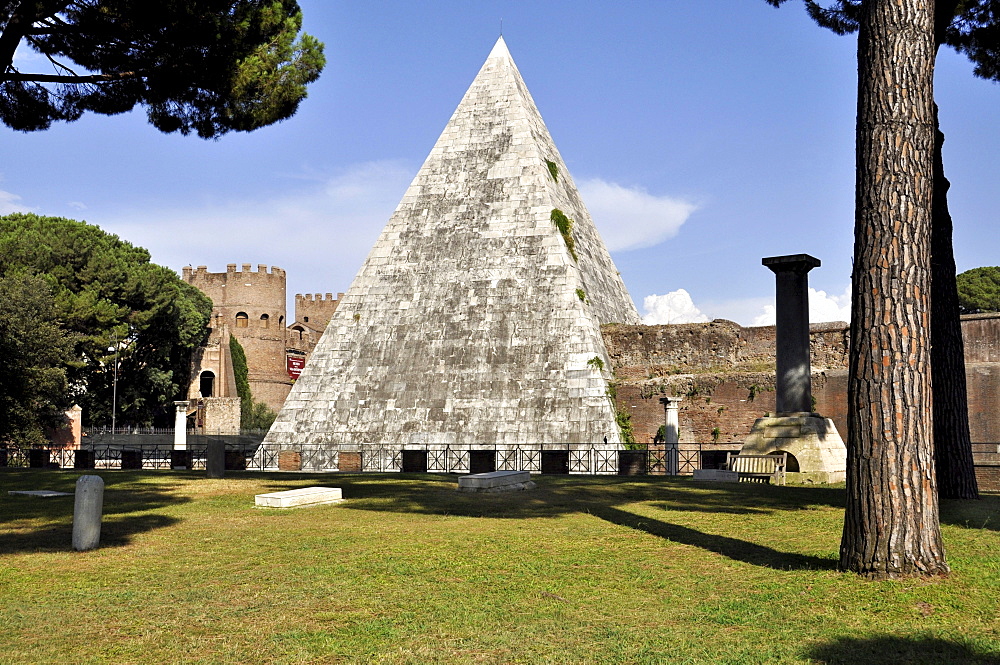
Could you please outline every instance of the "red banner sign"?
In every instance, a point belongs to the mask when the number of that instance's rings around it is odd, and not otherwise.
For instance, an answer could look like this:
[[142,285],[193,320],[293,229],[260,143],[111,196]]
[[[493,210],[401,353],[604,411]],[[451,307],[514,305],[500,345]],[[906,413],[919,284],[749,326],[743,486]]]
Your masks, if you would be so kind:
[[286,356],[287,364],[287,372],[291,378],[296,379],[300,376],[305,364],[305,358],[298,356]]

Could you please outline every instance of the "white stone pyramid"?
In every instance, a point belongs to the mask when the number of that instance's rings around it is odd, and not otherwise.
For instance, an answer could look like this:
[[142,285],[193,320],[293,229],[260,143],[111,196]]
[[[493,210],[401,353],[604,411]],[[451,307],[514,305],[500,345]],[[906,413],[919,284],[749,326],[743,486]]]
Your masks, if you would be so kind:
[[[502,38],[496,44],[356,276],[262,446],[272,452],[285,446],[327,444],[340,447],[464,445],[486,447],[559,443],[618,444],[614,406],[606,393],[611,365],[600,332],[601,323],[638,323],[638,314],[515,65]],[[572,250],[552,217],[555,209],[572,221]]]

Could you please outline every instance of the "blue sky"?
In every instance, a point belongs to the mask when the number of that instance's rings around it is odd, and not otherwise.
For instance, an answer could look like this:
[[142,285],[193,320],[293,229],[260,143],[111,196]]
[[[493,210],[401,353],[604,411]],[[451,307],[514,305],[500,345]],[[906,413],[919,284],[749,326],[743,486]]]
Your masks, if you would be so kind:
[[[654,322],[723,317],[745,324],[764,322],[773,299],[773,276],[759,261],[766,256],[809,252],[824,263],[810,274],[817,320],[844,319],[852,252],[856,65],[854,36],[839,37],[812,24],[799,2],[774,10],[762,0],[675,0],[668,2],[457,1],[357,3],[302,0],[306,31],[324,41],[329,64],[294,118],[269,128],[210,141],[160,133],[147,124],[142,110],[116,117],[92,116],[39,133],[21,134],[0,128],[0,212],[26,211],[85,220],[151,251],[154,261],[178,269],[189,264],[221,272],[227,263],[265,263],[287,269],[289,294],[344,291],[495,42],[503,19],[503,36],[641,312]],[[1000,236],[993,229],[1000,196],[1000,135],[991,122],[1000,94],[996,84],[975,79],[966,60],[948,50],[938,60],[936,95],[941,111],[959,270],[1000,263]],[[46,71],[24,51],[17,61],[22,70]]]

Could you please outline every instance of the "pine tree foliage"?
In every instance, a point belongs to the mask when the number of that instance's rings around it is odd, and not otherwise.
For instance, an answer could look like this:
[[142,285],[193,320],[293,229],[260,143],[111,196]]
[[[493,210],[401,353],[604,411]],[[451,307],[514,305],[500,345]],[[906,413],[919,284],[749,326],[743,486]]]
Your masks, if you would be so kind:
[[958,274],[957,281],[959,302],[962,313],[1000,312],[1000,267],[980,267]]
[[[38,276],[50,286],[59,325],[72,338],[73,362],[64,365],[70,397],[83,408],[87,424],[110,424],[117,361],[117,411],[119,424],[147,425],[163,414],[172,423],[172,401],[183,395],[189,382],[192,352],[205,342],[212,301],[169,269],[152,263],[148,252],[102,231],[99,227],[68,219],[22,213],[0,217],[0,276],[16,280],[16,275]],[[0,318],[8,314],[0,308]]]
[[[1000,0],[937,0],[935,7],[935,40],[938,45],[948,45],[968,57],[974,66],[973,74],[986,80],[1000,81]],[[803,0],[809,15],[820,25],[841,35],[857,32],[863,0],[836,0],[825,5],[815,0]],[[766,0],[770,5],[779,6],[789,0]]]
[[[218,137],[230,131],[249,131],[291,117],[306,94],[306,85],[317,79],[325,63],[322,44],[302,30],[302,14],[296,0],[163,0],[153,3],[141,0],[0,0],[0,120],[11,128],[23,131],[45,130],[55,121],[74,121],[87,111],[110,115],[126,112],[138,105],[145,106],[149,121],[163,132],[195,133],[204,138]],[[19,48],[37,57],[14,57]]]
[[17,270],[0,275],[0,388],[0,444],[26,446],[43,441],[45,428],[57,424],[62,413],[72,402],[68,391],[67,369],[73,365],[73,336],[66,331],[59,319],[52,286],[46,278]]

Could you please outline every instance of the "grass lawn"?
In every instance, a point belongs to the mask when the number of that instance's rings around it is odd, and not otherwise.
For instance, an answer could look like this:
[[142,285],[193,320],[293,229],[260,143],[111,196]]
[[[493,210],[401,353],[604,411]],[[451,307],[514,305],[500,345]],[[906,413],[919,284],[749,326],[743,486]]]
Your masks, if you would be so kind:
[[[84,554],[71,551],[73,498],[10,496],[11,488],[73,491],[78,471],[0,470],[0,663],[702,663],[1000,663],[1000,495],[942,505],[943,532],[953,575],[929,581],[871,582],[835,570],[843,513],[844,489],[695,483],[687,479],[539,476],[536,490],[510,494],[458,495],[456,476],[230,473],[224,480],[207,480],[203,473],[95,471],[107,482],[101,548]],[[282,511],[253,508],[254,494],[313,485],[342,487],[345,504]]]

